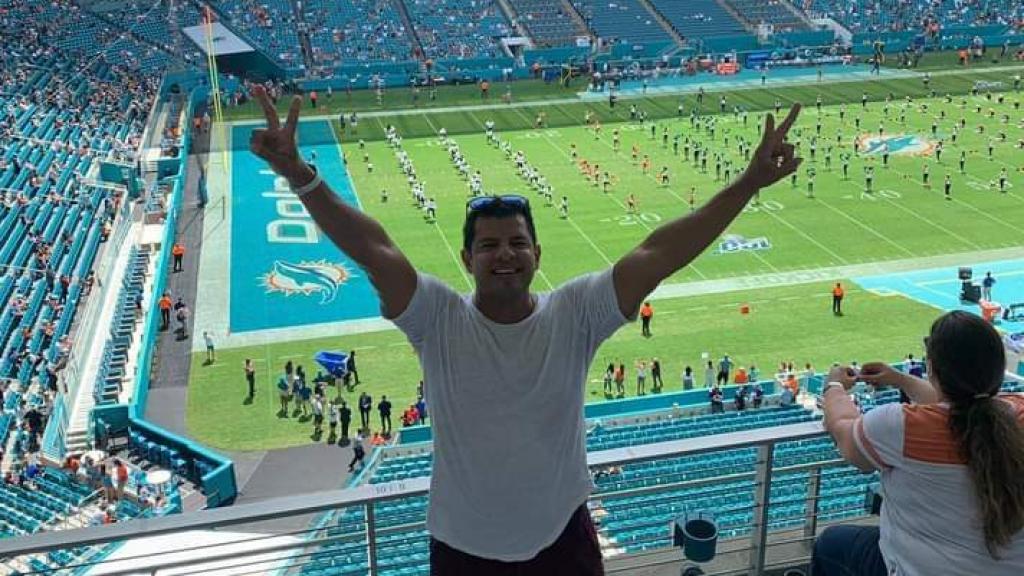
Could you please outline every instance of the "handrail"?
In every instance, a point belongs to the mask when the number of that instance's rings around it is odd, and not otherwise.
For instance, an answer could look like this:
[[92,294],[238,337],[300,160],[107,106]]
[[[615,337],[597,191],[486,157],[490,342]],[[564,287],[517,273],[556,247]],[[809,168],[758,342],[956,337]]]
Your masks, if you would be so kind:
[[[116,540],[132,539],[188,530],[211,529],[299,515],[313,514],[347,507],[372,504],[377,502],[427,494],[430,486],[430,476],[380,484],[369,484],[343,490],[333,490],[271,499],[266,501],[167,517],[140,519],[111,525],[23,536],[0,540],[0,557],[11,556],[98,544]],[[777,443],[823,437],[825,433],[819,420],[767,428],[608,450],[588,454],[588,466],[604,466],[699,454],[711,451],[756,446],[769,446]]]

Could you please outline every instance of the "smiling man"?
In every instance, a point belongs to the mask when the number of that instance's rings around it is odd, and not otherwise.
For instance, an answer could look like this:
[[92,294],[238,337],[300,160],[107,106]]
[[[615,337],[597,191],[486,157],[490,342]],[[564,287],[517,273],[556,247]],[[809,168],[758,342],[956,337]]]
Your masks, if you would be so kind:
[[777,130],[769,114],[762,140],[745,173],[699,209],[663,225],[610,268],[579,277],[546,294],[529,290],[542,255],[528,199],[514,195],[474,198],[467,203],[462,262],[475,279],[475,292],[463,296],[429,275],[418,273],[377,221],[343,202],[298,155],[295,133],[302,99],[294,98],[284,126],[263,90],[254,91],[265,112],[268,128],[254,131],[249,147],[287,180],[322,230],[342,250],[366,270],[382,301],[382,312],[405,333],[419,355],[433,421],[434,459],[428,516],[432,575],[524,574],[603,575],[601,552],[585,502],[592,486],[587,468],[583,412],[586,372],[599,345],[636,314],[638,307],[662,280],[691,262],[724,231],[755,193],[795,171],[801,162],[784,138],[800,111],[797,104]]

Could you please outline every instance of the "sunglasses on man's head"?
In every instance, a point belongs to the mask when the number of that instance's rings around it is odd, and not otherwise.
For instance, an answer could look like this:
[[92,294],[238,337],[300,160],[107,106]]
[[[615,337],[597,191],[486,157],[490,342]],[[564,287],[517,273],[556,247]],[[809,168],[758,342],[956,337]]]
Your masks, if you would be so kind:
[[518,195],[501,195],[499,196],[485,196],[475,197],[466,202],[467,212],[473,212],[487,210],[502,205],[515,209],[526,210],[529,206],[528,198]]

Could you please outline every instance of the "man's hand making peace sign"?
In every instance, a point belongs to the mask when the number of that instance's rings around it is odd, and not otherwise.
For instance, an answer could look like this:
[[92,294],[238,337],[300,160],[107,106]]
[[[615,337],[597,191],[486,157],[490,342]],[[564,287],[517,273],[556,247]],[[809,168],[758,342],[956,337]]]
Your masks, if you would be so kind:
[[771,185],[796,171],[802,162],[802,158],[796,157],[794,145],[786,141],[787,134],[797,118],[801,108],[800,104],[794,104],[783,122],[776,129],[774,124],[775,120],[771,113],[767,114],[762,139],[752,158],[750,163],[742,177],[750,186],[760,189]]
[[312,180],[312,172],[299,157],[296,136],[296,132],[302,100],[300,96],[293,96],[285,123],[282,127],[277,113],[263,86],[256,86],[253,90],[253,95],[263,109],[267,124],[266,128],[253,130],[250,140],[250,150],[259,157],[267,161],[276,173],[286,178],[292,186],[300,186]]
[[648,294],[654,290],[662,280],[689,264],[722,234],[756,193],[794,172],[803,160],[795,156],[795,147],[786,141],[786,135],[799,116],[800,104],[795,104],[783,122],[776,129],[773,115],[768,113],[762,139],[745,172],[695,212],[668,222],[651,233],[641,244],[621,258],[615,265],[614,279],[620,310],[626,317],[632,317]]

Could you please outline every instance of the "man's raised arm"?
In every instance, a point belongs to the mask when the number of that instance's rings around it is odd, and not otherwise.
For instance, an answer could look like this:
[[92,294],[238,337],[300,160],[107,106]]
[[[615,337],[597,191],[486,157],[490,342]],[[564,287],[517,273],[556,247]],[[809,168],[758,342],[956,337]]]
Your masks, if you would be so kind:
[[795,104],[781,125],[776,130],[773,116],[768,113],[762,139],[749,165],[742,176],[721,191],[697,211],[669,222],[652,232],[641,244],[621,258],[614,266],[613,278],[620,309],[624,316],[632,317],[646,296],[656,288],[660,282],[692,261],[727,228],[755,193],[794,172],[803,160],[796,157],[793,145],[785,141],[786,134],[798,116],[801,105]]
[[404,311],[411,299],[417,284],[416,272],[409,261],[393,242],[378,222],[343,202],[299,155],[296,140],[296,131],[302,99],[297,96],[293,97],[285,125],[281,126],[276,111],[262,87],[256,87],[253,93],[263,108],[267,123],[267,128],[254,130],[250,142],[250,151],[268,162],[277,174],[287,179],[291,187],[297,194],[318,226],[336,246],[366,270],[382,301],[384,316],[394,318]]

